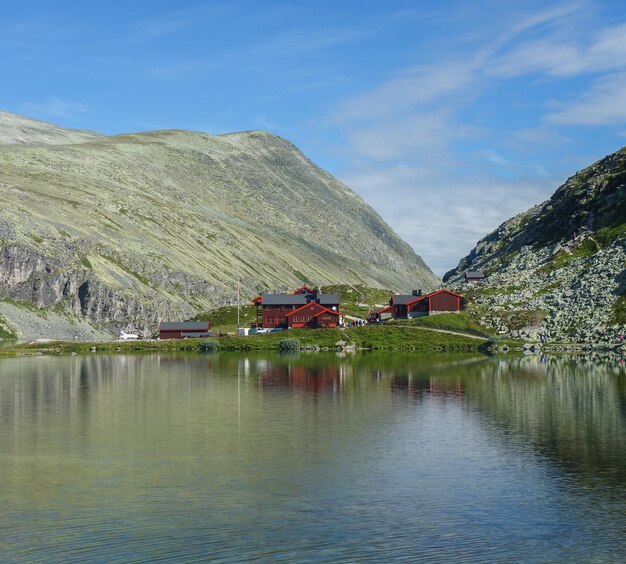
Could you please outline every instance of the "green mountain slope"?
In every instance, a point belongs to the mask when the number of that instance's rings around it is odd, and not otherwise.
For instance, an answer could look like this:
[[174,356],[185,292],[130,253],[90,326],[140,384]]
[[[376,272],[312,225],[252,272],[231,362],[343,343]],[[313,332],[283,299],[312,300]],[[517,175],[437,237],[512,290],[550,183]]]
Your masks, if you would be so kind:
[[185,131],[164,131],[108,137],[93,137],[70,144],[0,144],[0,297],[23,300],[98,323],[112,332],[123,328],[149,331],[159,320],[186,318],[203,309],[233,302],[237,276],[241,276],[243,296],[266,289],[285,289],[306,281],[314,284],[355,283],[391,288],[432,287],[439,281],[423,262],[362,199],[339,181],[310,162],[297,148],[283,139],[264,132],[248,132],[216,136]]

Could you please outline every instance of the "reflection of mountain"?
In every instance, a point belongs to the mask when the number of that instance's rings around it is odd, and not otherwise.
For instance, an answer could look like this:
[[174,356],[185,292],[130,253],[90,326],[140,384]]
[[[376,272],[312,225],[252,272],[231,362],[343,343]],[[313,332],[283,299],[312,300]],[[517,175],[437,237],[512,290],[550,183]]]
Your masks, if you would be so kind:
[[[229,440],[229,434],[212,423],[212,417],[234,418],[232,424],[251,433],[260,425],[270,426],[280,434],[292,424],[282,410],[293,410],[297,400],[301,414],[314,428],[316,421],[310,397],[330,402],[359,403],[366,415],[357,425],[378,425],[377,413],[393,414],[396,404],[408,396],[420,403],[434,399],[472,407],[498,436],[513,434],[567,470],[581,475],[626,480],[626,380],[623,369],[613,362],[555,359],[542,363],[536,357],[504,360],[456,356],[450,357],[400,353],[358,355],[350,357],[317,354],[292,357],[230,354],[199,356],[134,355],[15,359],[2,360],[0,370],[0,452],[14,444],[32,445],[55,432],[81,436],[87,444],[98,444],[110,434],[122,433],[129,449],[152,443],[156,460],[162,448],[183,449],[175,432],[179,425],[199,426],[210,444],[220,445]],[[350,435],[344,421],[341,432]],[[290,441],[297,441],[297,434],[291,434]],[[199,412],[206,420],[197,420]]]
[[496,426],[526,437],[543,454],[555,459],[566,470],[583,473],[589,476],[626,480],[626,390],[624,373],[612,359],[605,361],[587,361],[583,359],[549,359],[542,363],[535,357],[491,363],[482,367],[475,377],[467,381],[467,396]]

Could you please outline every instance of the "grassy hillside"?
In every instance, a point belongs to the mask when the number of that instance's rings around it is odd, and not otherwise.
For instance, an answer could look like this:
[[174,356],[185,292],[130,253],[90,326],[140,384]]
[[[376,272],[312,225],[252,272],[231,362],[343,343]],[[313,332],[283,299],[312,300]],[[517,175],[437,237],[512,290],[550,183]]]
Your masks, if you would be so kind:
[[[67,311],[108,327],[146,332],[159,321],[185,319],[214,307],[233,303],[237,278],[241,279],[242,295],[248,298],[263,290],[286,290],[304,282],[320,286],[341,283],[398,289],[417,284],[427,289],[439,282],[423,262],[359,196],[329,174],[316,166],[288,141],[264,132],[247,132],[216,136],[184,131],[161,131],[108,137],[72,134],[73,144],[0,144],[0,270],[0,295],[49,307],[59,304]],[[46,135],[62,135],[44,127]]]

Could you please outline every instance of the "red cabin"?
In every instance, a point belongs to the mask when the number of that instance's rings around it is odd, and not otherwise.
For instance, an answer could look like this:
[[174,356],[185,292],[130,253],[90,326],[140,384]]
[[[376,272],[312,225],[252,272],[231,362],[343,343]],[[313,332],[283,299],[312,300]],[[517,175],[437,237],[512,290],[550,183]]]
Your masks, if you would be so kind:
[[390,298],[390,306],[393,318],[407,318],[444,313],[458,313],[461,309],[461,302],[462,296],[456,293],[446,289],[441,289],[423,296],[420,292],[415,291],[410,295],[395,295]]

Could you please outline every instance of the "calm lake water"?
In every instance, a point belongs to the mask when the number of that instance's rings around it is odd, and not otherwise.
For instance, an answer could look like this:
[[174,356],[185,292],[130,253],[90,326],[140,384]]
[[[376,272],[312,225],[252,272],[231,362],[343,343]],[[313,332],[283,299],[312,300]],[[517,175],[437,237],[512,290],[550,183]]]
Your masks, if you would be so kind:
[[458,355],[431,357],[415,354],[374,354],[343,358],[331,353],[288,356],[223,354],[215,355],[124,355],[10,359],[0,360],[0,562],[298,561],[425,561],[626,562],[626,373],[616,360],[499,359]]

